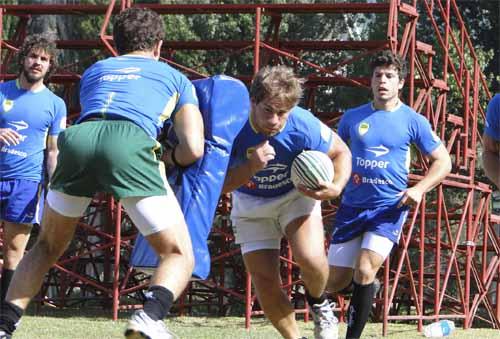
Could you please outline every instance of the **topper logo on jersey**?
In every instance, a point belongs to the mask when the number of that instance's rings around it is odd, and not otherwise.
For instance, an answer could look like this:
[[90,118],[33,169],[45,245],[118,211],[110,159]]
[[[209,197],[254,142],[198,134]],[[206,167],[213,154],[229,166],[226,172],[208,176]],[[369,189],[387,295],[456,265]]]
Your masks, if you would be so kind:
[[276,163],[268,166],[263,169],[263,171],[271,171],[274,173],[276,173],[278,171],[285,171],[288,167],[287,165],[283,164]]
[[379,145],[379,146],[370,147],[365,150],[372,153],[377,157],[382,156],[389,153],[389,149],[383,145]]
[[265,175],[259,176],[254,176],[253,179],[257,184],[254,188],[263,189],[278,189],[292,182],[289,175],[288,166],[284,164],[277,163],[268,166],[259,172],[271,172],[272,174]]
[[385,169],[388,167],[389,161],[364,159],[360,157],[356,157],[356,166],[361,167],[365,169],[374,169],[376,168]]
[[[389,161],[377,160],[367,159],[359,157],[356,157],[356,166],[361,167],[367,169],[377,169],[375,168],[385,169],[388,167]],[[389,149],[383,145],[373,146],[365,149],[365,151],[373,153],[375,157],[379,157],[385,155],[389,153]]]
[[126,73],[126,74],[131,73],[136,73],[142,70],[140,69],[142,68],[136,67],[129,67],[125,68],[117,70],[117,72]]
[[101,77],[99,79],[100,82],[105,81],[117,81],[119,82],[123,80],[137,80],[141,78],[141,76],[137,74],[130,74],[132,73],[136,73],[142,70],[140,69],[142,68],[134,67],[129,67],[121,69],[115,70],[117,72],[122,73],[124,74],[108,74]]
[[[277,163],[268,166],[260,171],[263,172],[271,172],[273,173],[269,175],[259,176],[254,176],[255,180],[259,183],[271,183],[276,181],[280,181],[289,177],[288,166],[284,164]],[[277,172],[283,172],[278,174],[277,173]]]
[[15,121],[9,122],[7,123],[12,126],[17,130],[15,131],[20,131],[28,128],[29,126],[26,122],[21,120],[22,121]]
[[[15,121],[7,122],[7,124],[13,127],[18,132],[28,128],[29,126],[25,121],[21,120],[22,121]],[[24,141],[27,137],[26,135],[20,135],[20,141]]]

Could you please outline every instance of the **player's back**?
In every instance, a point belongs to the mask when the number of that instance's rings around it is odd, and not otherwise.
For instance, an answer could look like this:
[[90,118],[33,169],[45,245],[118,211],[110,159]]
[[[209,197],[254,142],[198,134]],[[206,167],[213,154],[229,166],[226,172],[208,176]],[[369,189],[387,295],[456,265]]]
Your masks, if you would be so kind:
[[166,64],[147,57],[140,56],[124,55],[103,60],[90,67],[84,74],[81,81],[80,96],[82,111],[79,121],[85,120],[89,115],[98,115],[107,119],[113,118],[130,120],[141,126],[151,137],[156,137],[165,120],[175,111],[182,93],[188,91],[193,98],[192,103],[197,103],[191,84],[187,78],[179,72]]

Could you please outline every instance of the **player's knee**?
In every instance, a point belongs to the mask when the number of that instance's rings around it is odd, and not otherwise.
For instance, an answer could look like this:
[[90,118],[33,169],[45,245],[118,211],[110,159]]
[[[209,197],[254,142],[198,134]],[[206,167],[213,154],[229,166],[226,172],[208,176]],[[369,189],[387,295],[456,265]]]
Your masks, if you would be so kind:
[[315,255],[299,256],[295,257],[297,263],[302,271],[309,271],[319,273],[325,272],[324,273],[328,272],[328,263],[326,255],[324,253],[320,253]]
[[272,291],[280,290],[280,282],[279,278],[265,272],[257,271],[252,271],[251,274],[252,280],[256,288],[260,289],[261,291],[268,292],[272,294]]
[[357,267],[355,275],[356,275],[355,280],[361,283],[365,283],[373,281],[375,278],[378,268],[374,267],[368,262],[362,262]]

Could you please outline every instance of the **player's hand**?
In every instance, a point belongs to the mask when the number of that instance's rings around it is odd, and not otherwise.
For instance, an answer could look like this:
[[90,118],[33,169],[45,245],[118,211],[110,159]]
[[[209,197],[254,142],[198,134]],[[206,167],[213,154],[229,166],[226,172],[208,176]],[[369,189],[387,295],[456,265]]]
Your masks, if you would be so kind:
[[297,188],[301,193],[307,196],[316,200],[329,200],[337,198],[342,192],[342,188],[338,185],[332,182],[322,182],[322,181],[318,183],[319,188],[314,190],[308,188],[303,185],[299,185]]
[[21,142],[21,135],[17,132],[16,131],[9,128],[0,128],[0,144],[5,144],[10,146],[17,145]]
[[270,145],[268,140],[266,140],[261,143],[257,145],[252,153],[249,158],[251,168],[253,173],[255,173],[259,171],[267,166],[268,162],[274,159],[276,155],[274,148]]
[[417,187],[418,186],[413,186],[404,191],[399,194],[402,197],[397,206],[399,208],[403,207],[404,206],[415,206],[419,204],[421,202],[424,192]]

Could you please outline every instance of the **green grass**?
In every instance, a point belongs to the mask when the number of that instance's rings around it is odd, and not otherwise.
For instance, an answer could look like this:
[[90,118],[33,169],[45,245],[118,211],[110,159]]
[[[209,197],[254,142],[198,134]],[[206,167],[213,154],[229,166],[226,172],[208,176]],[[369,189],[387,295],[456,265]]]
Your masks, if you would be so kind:
[[[103,313],[91,316],[85,314],[80,311],[67,311],[61,310],[45,311],[39,316],[28,315],[24,317],[14,339],[31,339],[35,338],[46,339],[114,339],[123,338],[122,334],[127,322],[127,314],[121,313],[119,321],[114,322],[109,318],[109,314]],[[260,318],[253,318],[251,327],[248,332],[244,327],[244,318],[236,317],[219,317],[215,318],[199,317],[175,317],[167,319],[167,326],[177,334],[179,338],[194,339],[272,339],[280,338],[278,334],[266,319]],[[390,324],[388,338],[423,338],[423,335],[417,332],[416,324]],[[500,338],[500,330],[484,329],[475,329],[467,330],[457,329],[450,338]],[[382,324],[367,324],[363,338],[382,338]],[[313,338],[312,331],[312,322],[299,321],[303,334],[309,338]],[[345,324],[340,324],[341,339],[345,334]]]

